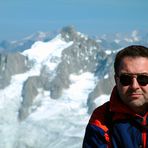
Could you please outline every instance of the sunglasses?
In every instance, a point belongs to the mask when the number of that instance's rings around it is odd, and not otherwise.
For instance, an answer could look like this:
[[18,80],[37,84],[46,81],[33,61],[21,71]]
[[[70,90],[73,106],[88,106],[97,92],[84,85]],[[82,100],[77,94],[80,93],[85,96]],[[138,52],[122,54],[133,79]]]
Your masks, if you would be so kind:
[[119,77],[120,82],[123,86],[127,86],[131,84],[132,84],[133,80],[133,78],[136,78],[137,81],[140,86],[146,86],[148,83],[148,74],[121,74]]

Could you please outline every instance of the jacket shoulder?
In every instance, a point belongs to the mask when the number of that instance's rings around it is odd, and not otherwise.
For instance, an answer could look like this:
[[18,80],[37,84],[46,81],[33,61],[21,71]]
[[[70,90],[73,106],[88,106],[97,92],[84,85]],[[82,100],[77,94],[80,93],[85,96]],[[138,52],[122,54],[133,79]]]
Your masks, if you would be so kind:
[[111,118],[111,114],[109,110],[109,104],[110,102],[109,101],[105,103],[94,110],[89,121],[89,124],[94,125],[104,130],[105,132],[108,131],[108,123],[110,122]]

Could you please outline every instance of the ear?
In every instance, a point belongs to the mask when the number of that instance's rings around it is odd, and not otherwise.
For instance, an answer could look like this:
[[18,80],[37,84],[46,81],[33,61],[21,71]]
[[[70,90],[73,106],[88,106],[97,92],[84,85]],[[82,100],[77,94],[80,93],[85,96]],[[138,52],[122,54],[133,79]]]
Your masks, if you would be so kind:
[[115,73],[114,78],[115,84],[117,84],[117,75]]

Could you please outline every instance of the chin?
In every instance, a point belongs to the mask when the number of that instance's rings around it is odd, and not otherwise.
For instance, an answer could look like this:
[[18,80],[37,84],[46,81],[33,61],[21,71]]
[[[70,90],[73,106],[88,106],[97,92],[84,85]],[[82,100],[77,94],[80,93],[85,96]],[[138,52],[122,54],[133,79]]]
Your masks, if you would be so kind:
[[133,109],[133,107],[136,108],[137,107],[138,108],[143,106],[145,104],[143,102],[139,101],[133,101],[129,103],[131,104],[130,105]]

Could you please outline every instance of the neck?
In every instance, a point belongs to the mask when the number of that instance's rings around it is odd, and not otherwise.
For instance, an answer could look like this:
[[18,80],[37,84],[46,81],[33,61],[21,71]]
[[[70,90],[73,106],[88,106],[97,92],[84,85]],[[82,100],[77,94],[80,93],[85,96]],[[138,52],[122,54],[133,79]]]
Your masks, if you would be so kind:
[[148,104],[146,104],[144,105],[139,107],[133,108],[132,109],[133,111],[139,115],[144,116],[148,111]]

